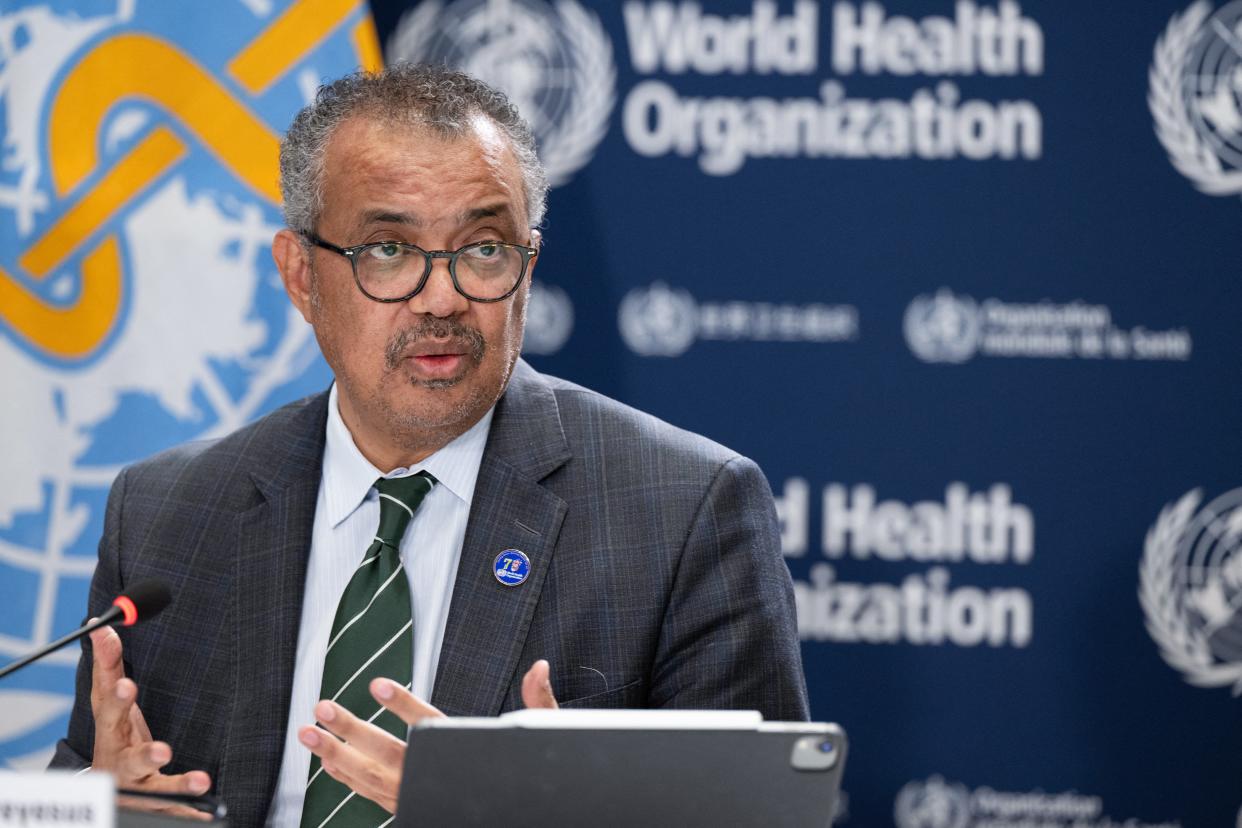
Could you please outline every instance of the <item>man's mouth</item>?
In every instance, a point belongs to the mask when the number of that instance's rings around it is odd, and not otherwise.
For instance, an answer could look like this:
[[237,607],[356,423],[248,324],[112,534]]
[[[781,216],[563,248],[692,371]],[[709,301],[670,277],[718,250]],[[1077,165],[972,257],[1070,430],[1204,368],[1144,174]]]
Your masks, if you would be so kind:
[[388,369],[405,371],[411,380],[437,383],[458,381],[468,371],[471,365],[481,363],[485,348],[482,336],[476,331],[458,323],[435,320],[429,323],[401,331],[389,344],[386,356]]
[[465,363],[465,353],[433,353],[431,354],[415,354],[408,358],[407,364],[412,366],[417,377],[421,379],[436,380],[449,379],[458,375]]

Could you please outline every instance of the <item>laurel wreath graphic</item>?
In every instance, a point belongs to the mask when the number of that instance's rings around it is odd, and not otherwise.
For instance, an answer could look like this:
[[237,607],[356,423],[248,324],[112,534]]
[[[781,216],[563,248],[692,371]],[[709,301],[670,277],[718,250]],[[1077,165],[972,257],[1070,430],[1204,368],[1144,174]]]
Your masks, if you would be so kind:
[[1174,504],[1165,507],[1146,537],[1141,561],[1138,597],[1145,615],[1145,624],[1166,663],[1182,673],[1188,683],[1201,687],[1218,687],[1232,684],[1233,696],[1242,695],[1242,663],[1220,663],[1213,658],[1203,631],[1192,625],[1186,616],[1181,592],[1176,585],[1178,547],[1202,495],[1201,490],[1192,490]]
[[415,59],[422,59],[428,42],[436,30],[435,24],[442,9],[442,3],[437,0],[426,0],[402,16],[388,44],[388,54],[393,55],[405,56]]
[[1166,150],[1174,167],[1194,183],[1200,191],[1213,195],[1229,195],[1242,193],[1242,171],[1225,172],[1219,159],[1198,133],[1188,117],[1181,71],[1198,32],[1213,8],[1209,0],[1199,0],[1182,13],[1174,15],[1165,31],[1157,41],[1149,74],[1148,104],[1154,120],[1156,135]]
[[662,282],[655,282],[648,289],[636,288],[625,295],[618,309],[618,325],[623,339],[634,352],[643,356],[679,356],[693,344],[697,335],[697,304],[688,291],[670,288]]
[[923,782],[913,781],[908,783],[900,790],[894,804],[894,821],[899,828],[965,828],[971,817],[970,797],[965,787],[958,783],[949,784],[938,774]]
[[568,181],[572,175],[586,164],[607,131],[609,117],[615,102],[615,72],[611,42],[596,17],[571,0],[562,0],[556,6],[564,26],[563,30],[572,53],[578,77],[578,84],[568,112],[559,129],[547,137],[541,151],[551,186],[558,186]]
[[[544,163],[550,186],[558,186],[568,182],[574,173],[585,166],[607,131],[610,116],[615,103],[616,75],[611,42],[598,18],[573,0],[559,0],[557,9],[575,70],[575,86],[566,116],[553,132],[542,139],[539,153]],[[424,60],[430,42],[437,31],[437,24],[444,4],[438,0],[427,0],[403,16],[389,44],[389,53]]]

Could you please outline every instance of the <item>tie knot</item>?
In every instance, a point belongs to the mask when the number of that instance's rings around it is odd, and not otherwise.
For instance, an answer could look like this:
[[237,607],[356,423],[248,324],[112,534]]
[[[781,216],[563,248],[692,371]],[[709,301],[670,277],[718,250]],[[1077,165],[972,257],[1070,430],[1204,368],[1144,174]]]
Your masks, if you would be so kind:
[[399,478],[380,478],[375,485],[379,492],[380,506],[380,521],[377,537],[384,543],[396,550],[409,522],[425,496],[431,489],[437,480],[429,473],[424,471],[417,474]]

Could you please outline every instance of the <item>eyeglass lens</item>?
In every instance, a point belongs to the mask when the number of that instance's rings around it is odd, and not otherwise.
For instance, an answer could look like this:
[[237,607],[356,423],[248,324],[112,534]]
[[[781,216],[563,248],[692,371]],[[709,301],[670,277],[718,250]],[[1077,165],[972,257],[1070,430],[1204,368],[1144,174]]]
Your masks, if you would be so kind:
[[[451,265],[458,284],[463,292],[478,299],[492,299],[502,297],[512,289],[523,274],[525,257],[520,249],[502,244],[485,242],[468,246],[457,251]],[[395,243],[381,243],[360,248],[354,260],[359,281],[366,292],[377,298],[390,299],[404,297],[416,288],[428,266],[429,257],[417,248]]]

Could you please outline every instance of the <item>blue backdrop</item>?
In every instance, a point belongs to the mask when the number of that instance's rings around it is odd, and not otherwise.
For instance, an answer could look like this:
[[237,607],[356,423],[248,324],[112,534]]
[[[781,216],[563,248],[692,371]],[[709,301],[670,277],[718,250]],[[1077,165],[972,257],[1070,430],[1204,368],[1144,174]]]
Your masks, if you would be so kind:
[[1241,805],[1242,566],[1233,511],[1242,477],[1238,374],[1242,299],[1231,242],[1238,230],[1242,5],[932,2],[460,2],[372,4],[387,56],[453,61],[512,90],[540,131],[549,166],[565,180],[552,193],[528,336],[532,362],[725,443],[760,462],[781,504],[814,717],[842,722],[852,736],[846,824],[938,828],[968,825],[1234,825]]
[[[525,347],[537,368],[573,379],[729,445],[760,462],[779,501],[814,717],[843,723],[852,739],[841,825],[906,827],[1242,825],[1242,470],[1239,286],[1232,243],[1242,211],[1242,2],[1165,0],[1135,4],[925,0],[921,2],[488,0],[371,2],[386,57],[449,61],[507,89],[533,123],[554,181]],[[175,441],[218,433],[328,381],[305,328],[288,314],[265,247],[280,218],[269,198],[160,100],[129,98],[96,126],[100,161],[77,188],[53,184],[55,103],[109,37],[134,28],[175,42],[274,135],[317,83],[364,60],[365,15],[354,3],[247,1],[171,18],[163,4],[64,0],[36,6],[0,1],[0,84],[6,164],[0,172],[0,369],[10,394],[0,402],[0,655],[11,657],[79,620],[107,486],[119,465]],[[31,257],[62,215],[159,125],[181,137],[186,153],[60,261]],[[0,761],[37,767],[65,720],[71,655],[0,689]],[[112,325],[84,345],[50,335],[38,307],[72,308],[87,288],[77,269],[107,234],[120,239],[125,278]],[[301,25],[316,32],[275,68],[236,62],[280,14],[295,7],[320,9]],[[211,279],[172,279],[190,256]]]

